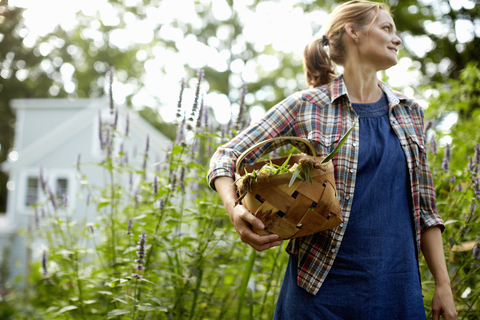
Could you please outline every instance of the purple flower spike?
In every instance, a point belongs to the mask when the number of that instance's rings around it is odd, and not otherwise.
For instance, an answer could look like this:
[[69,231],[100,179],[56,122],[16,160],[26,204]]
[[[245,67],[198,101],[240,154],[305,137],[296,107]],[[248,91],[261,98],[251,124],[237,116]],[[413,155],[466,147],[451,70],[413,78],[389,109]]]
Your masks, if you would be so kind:
[[197,72],[197,82],[195,95],[194,102],[192,108],[191,114],[188,120],[191,122],[194,120],[195,115],[197,111],[198,105],[198,101],[200,96],[201,80],[202,82],[204,76],[204,72],[203,69],[199,69]]
[[149,156],[148,155],[150,144],[150,138],[148,133],[146,137],[145,150],[145,156]]
[[36,229],[39,228],[40,213],[41,207],[36,207],[35,210],[34,214],[35,226]]
[[62,197],[62,204],[64,208],[66,208],[68,204],[68,198],[67,194],[64,193]]
[[81,162],[81,155],[80,152],[77,156],[76,167],[78,172],[80,172]]
[[205,107],[204,102],[204,96],[202,93],[202,96],[199,110],[196,125],[196,127],[199,128],[204,126],[203,120],[204,120]]
[[46,178],[45,178],[43,166],[40,166],[39,179],[40,186],[42,191],[47,195],[47,187]]
[[456,184],[455,183],[456,178],[455,175],[452,174],[450,180],[450,184],[452,185]]
[[474,181],[474,192],[477,200],[480,200],[480,193],[479,178],[476,178]]
[[430,141],[430,150],[432,154],[436,156],[437,152],[437,143],[434,137],[432,136],[431,140]]
[[128,235],[132,234],[133,222],[131,218],[129,218],[127,226],[127,235]]
[[58,210],[57,203],[55,197],[55,196],[52,191],[49,187],[47,187],[48,189],[48,193],[49,199],[51,202],[52,206],[55,212],[56,211]]
[[143,180],[146,180],[147,178],[147,165],[148,161],[146,156],[143,161],[142,167],[143,171]]
[[113,130],[116,130],[118,122],[118,108],[115,108],[114,115],[114,119],[112,124]]
[[472,219],[476,209],[476,202],[474,199],[471,203],[465,219],[465,223],[467,224],[470,223],[471,219]]
[[94,233],[94,229],[92,225],[89,225],[88,228],[91,234],[93,235]]
[[[146,236],[145,231],[142,231],[139,241],[137,243],[137,257],[139,258],[134,260],[137,264],[135,268],[140,272],[145,269],[143,265],[145,262],[144,258],[146,254],[145,245],[145,240]],[[133,277],[137,279],[141,278],[142,276],[138,274],[132,274]]]
[[172,172],[170,177],[171,189],[173,191],[175,190],[177,181],[177,176],[175,172]]
[[101,140],[103,125],[102,116],[102,112],[99,108],[98,112],[99,122],[99,132],[100,140]]
[[468,156],[469,163],[468,165],[468,169],[469,171],[472,175],[472,181],[474,178],[475,172],[475,168],[476,166],[474,158],[470,156]]
[[158,193],[158,189],[159,185],[158,182],[158,178],[156,175],[154,178],[154,185],[153,183],[154,191],[154,197],[157,197]]
[[244,128],[247,122],[246,108],[245,103],[245,97],[248,91],[247,89],[247,85],[245,83],[242,87],[239,102],[239,112],[237,118],[237,130],[239,131]]
[[139,199],[138,188],[136,188],[134,192],[134,196],[135,206],[137,209],[139,206]]
[[127,113],[126,119],[125,132],[125,136],[128,137],[129,135],[129,129],[130,125],[129,114]]
[[88,207],[91,201],[91,195],[89,192],[87,196],[86,203],[87,207]]
[[447,172],[449,169],[449,163],[451,154],[450,153],[450,146],[451,145],[447,144],[445,149],[444,156],[441,168],[445,171]]
[[479,165],[480,167],[480,145],[477,143],[474,149],[475,151],[475,162],[478,168]]
[[43,250],[42,259],[42,272],[43,276],[46,276],[48,272],[47,267],[47,254],[46,250]]
[[110,109],[110,113],[113,114],[114,112],[113,92],[113,86],[114,68],[112,67],[110,67],[109,76],[109,88],[108,97]]
[[480,260],[480,247],[479,236],[477,236],[476,239],[476,243],[473,249],[472,254],[472,259],[475,260]]
[[182,103],[183,95],[186,83],[185,79],[183,78],[182,77],[180,84],[180,92],[178,100],[176,117],[178,122],[181,122],[179,121],[182,116]]

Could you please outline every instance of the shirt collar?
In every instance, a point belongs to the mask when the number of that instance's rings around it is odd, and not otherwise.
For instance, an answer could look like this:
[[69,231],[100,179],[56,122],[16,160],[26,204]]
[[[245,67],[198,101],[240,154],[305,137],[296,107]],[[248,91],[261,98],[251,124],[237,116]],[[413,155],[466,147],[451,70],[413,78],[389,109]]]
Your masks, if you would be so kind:
[[[346,95],[348,100],[349,100],[347,89],[344,82],[343,74],[332,80],[328,85],[331,96],[331,101],[332,103],[341,96]],[[389,105],[390,108],[395,106],[399,104],[401,100],[406,100],[411,101],[411,100],[399,92],[393,90],[387,85],[384,82],[380,81],[379,82],[380,87],[385,94],[386,94]],[[409,107],[412,104],[408,103]]]

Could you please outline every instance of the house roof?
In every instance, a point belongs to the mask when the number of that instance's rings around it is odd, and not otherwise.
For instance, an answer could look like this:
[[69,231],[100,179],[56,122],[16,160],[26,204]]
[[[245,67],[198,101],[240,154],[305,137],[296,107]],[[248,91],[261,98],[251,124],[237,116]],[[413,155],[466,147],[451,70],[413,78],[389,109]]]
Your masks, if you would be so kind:
[[[92,124],[92,119],[96,119],[99,109],[104,108],[108,105],[106,98],[101,98],[97,99],[80,99],[73,101],[66,99],[15,99],[11,101],[11,106],[15,109],[76,108],[80,109],[74,116],[60,124],[24,148],[19,155],[18,160],[14,162],[6,161],[1,164],[2,171],[9,172],[15,168],[29,165],[30,163],[34,163],[45,155],[54,150],[87,127]],[[149,135],[151,146],[159,150],[165,150],[171,145],[171,141],[137,113],[134,111],[124,106],[119,106],[119,113],[124,116],[129,113],[130,131],[144,136]]]

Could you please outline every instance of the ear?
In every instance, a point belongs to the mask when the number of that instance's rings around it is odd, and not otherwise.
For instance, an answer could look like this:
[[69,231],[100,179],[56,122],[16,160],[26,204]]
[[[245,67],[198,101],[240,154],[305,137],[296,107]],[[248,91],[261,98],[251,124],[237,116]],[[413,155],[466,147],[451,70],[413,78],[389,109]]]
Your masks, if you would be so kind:
[[359,31],[353,23],[347,23],[345,26],[345,32],[349,40],[353,41],[354,43],[356,39],[358,42],[359,35],[360,37]]

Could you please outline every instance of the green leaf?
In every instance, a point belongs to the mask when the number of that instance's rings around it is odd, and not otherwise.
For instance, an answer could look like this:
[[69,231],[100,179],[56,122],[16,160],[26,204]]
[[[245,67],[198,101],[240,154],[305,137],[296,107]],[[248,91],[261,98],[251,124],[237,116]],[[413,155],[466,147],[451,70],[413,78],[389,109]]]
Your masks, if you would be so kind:
[[107,314],[107,319],[110,319],[120,315],[127,314],[131,311],[128,310],[120,309],[115,309]]
[[162,305],[161,300],[157,298],[154,297],[150,297],[150,300],[155,302],[159,305]]
[[453,224],[459,221],[460,220],[449,220],[444,223],[445,226],[451,224]]
[[280,171],[288,168],[289,165],[288,164],[292,154],[289,154],[289,155],[284,163],[281,165],[280,170]]
[[64,307],[55,313],[55,315],[58,315],[71,310],[77,309],[79,307],[72,305]]
[[58,310],[58,307],[56,306],[52,306],[48,308],[45,312],[46,313],[52,312],[53,311]]
[[128,304],[128,302],[122,299],[118,298],[114,298],[114,299],[111,300],[113,301],[117,301],[124,304]]
[[335,148],[321,163],[325,163],[331,160],[335,155],[341,148],[347,139],[351,132],[354,128],[358,119],[358,117],[354,122],[352,126],[345,134],[341,139]]
[[141,278],[137,280],[145,282],[155,285],[155,283],[148,280],[144,278]]
[[312,185],[313,183],[310,172],[310,168],[308,167],[304,167],[303,170],[303,172],[307,181]]
[[84,300],[83,303],[89,305],[87,304],[92,304],[97,302],[97,300]]
[[111,294],[114,294],[109,291],[96,291],[101,294],[105,294],[109,296],[113,295]]
[[299,175],[302,169],[301,166],[297,166],[296,170],[295,171],[292,175],[292,177],[289,184],[289,188],[292,185],[297,177],[297,176],[301,178]]
[[168,308],[156,307],[145,305],[138,305],[138,310],[143,311],[162,311],[166,312]]

